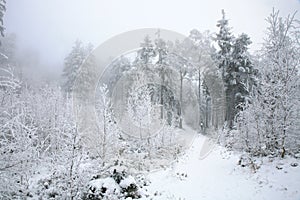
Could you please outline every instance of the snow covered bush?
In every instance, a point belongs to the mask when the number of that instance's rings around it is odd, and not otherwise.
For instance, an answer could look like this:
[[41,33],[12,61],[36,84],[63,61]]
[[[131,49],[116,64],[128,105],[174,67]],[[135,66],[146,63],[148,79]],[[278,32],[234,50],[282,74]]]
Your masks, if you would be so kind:
[[110,168],[100,176],[97,176],[87,184],[87,192],[84,193],[83,198],[85,200],[104,200],[125,199],[129,198],[133,199],[137,199],[141,198],[143,193],[141,187],[137,183],[134,177],[127,174],[127,168],[123,166],[114,166]]
[[1,181],[0,186],[0,199],[11,199],[13,198],[30,196],[29,189],[29,180],[33,173],[36,166],[36,159],[38,158],[37,147],[37,134],[35,125],[27,102],[20,98],[21,94],[21,88],[22,84],[12,68],[8,66],[9,67],[0,67],[0,97],[1,101],[0,112],[0,161],[0,177]]
[[113,178],[108,177],[103,179],[98,179],[90,181],[88,186],[89,190],[87,195],[86,193],[83,198],[85,200],[90,200],[113,199],[118,199],[118,197],[120,193],[120,188]]

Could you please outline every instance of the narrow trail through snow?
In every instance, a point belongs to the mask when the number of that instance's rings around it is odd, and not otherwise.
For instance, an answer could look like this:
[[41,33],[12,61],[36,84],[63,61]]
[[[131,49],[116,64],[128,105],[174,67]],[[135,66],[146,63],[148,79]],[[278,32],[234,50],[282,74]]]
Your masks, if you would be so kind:
[[[278,199],[300,199],[300,167],[293,168],[289,164],[292,160],[287,159],[282,162],[288,162],[284,167],[285,170],[278,171],[275,166],[276,162],[270,163],[266,163],[257,173],[253,173],[248,167],[242,168],[236,164],[240,156],[227,151],[223,148],[215,145],[203,135],[197,135],[191,146],[181,158],[170,167],[161,171],[150,173],[149,178],[152,184],[148,187],[149,193],[156,194],[153,199],[172,199],[199,200],[203,199],[208,200],[231,200],[238,199],[236,200],[270,199],[274,200]],[[215,147],[211,150],[211,146]]]

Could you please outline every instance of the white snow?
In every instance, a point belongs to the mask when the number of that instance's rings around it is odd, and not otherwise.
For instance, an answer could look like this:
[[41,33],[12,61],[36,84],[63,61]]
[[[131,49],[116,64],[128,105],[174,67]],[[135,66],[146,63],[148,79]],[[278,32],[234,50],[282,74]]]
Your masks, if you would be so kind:
[[[255,173],[248,167],[243,168],[237,164],[240,155],[230,152],[215,144],[210,152],[206,145],[210,146],[206,136],[198,135],[194,141],[190,149],[174,164],[166,170],[150,173],[149,178],[151,183],[148,189],[150,194],[155,194],[152,199],[159,199],[163,200],[170,199],[201,200],[201,199],[210,200],[227,200],[239,199],[246,200],[261,199],[259,200],[268,199],[277,200],[281,199],[290,200],[300,199],[300,166],[292,167],[290,163],[296,163],[300,161],[289,157],[283,160],[275,159],[271,162],[266,158],[260,160],[263,164],[261,168]],[[280,171],[276,168],[279,164],[282,168]]]
[[130,186],[132,184],[136,184],[135,179],[131,176],[126,177],[125,179],[121,180],[120,184],[119,184],[121,188],[126,188]]
[[92,186],[94,186],[96,189],[101,191],[101,188],[106,188],[106,191],[104,193],[107,195],[119,194],[120,193],[120,189],[119,185],[115,182],[115,180],[109,177],[102,179],[98,179],[90,181],[89,185]]

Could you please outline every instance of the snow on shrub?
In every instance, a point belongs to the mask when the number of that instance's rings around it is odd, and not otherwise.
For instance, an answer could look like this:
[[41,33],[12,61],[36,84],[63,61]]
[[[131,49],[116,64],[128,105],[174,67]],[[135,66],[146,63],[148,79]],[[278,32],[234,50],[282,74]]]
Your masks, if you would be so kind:
[[136,182],[135,178],[127,173],[127,168],[123,166],[114,166],[106,171],[108,171],[107,177],[106,175],[98,176],[94,176],[93,180],[90,181],[88,185],[88,191],[84,194],[83,199],[86,200],[98,200],[107,199],[111,200],[118,199],[137,199],[141,198],[143,193],[140,186]]
[[88,188],[89,188],[88,194],[86,195],[85,199],[101,199],[110,197],[111,198],[117,197],[120,193],[120,187],[113,178],[109,177],[101,179],[98,179],[90,181]]
[[125,196],[125,198],[132,197],[130,198],[136,199],[141,198],[141,195],[138,190],[139,190],[138,184],[137,186],[135,179],[131,176],[129,176],[120,181],[120,185],[122,189],[122,192]]
[[130,186],[132,184],[136,184],[135,179],[131,176],[126,177],[125,179],[121,180],[120,184],[118,184],[122,187],[120,188],[126,188]]

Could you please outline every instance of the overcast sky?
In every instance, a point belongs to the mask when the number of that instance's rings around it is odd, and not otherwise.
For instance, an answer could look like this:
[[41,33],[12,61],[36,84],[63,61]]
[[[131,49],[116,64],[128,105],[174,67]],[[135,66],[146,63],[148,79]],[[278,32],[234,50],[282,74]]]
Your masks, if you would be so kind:
[[[292,13],[300,9],[300,1],[298,0],[227,0],[153,0],[149,1],[141,0],[57,0],[8,0],[4,24],[6,28],[6,33],[16,33],[20,49],[26,50],[31,49],[36,52],[40,58],[40,62],[45,64],[53,70],[61,69],[63,63],[63,59],[70,50],[73,43],[77,38],[85,42],[91,42],[96,46],[114,35],[127,31],[140,28],[163,28],[175,31],[187,35],[191,29],[196,28],[202,31],[209,29],[212,32],[217,32],[216,21],[221,18],[221,9],[225,9],[226,14],[235,35],[245,32],[251,37],[253,44],[251,45],[252,51],[258,48],[262,40],[266,25],[265,19],[270,13],[273,7],[280,10],[282,16]],[[300,20],[300,12],[296,17]]]

